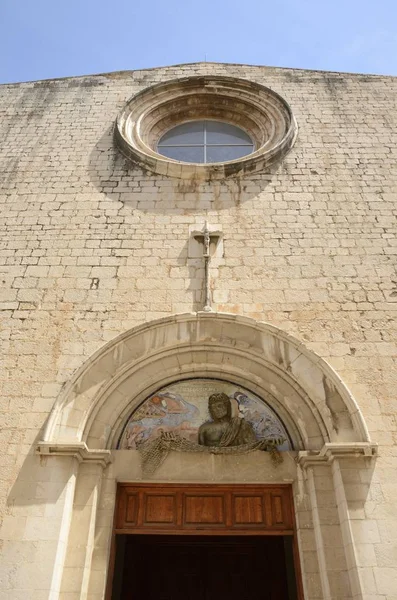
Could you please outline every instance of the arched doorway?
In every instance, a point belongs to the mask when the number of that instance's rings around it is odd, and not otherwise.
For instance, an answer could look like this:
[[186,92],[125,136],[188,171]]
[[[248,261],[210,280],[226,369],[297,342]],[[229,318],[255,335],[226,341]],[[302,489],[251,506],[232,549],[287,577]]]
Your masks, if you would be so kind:
[[[365,463],[374,452],[364,421],[357,405],[348,390],[330,366],[296,340],[275,327],[234,315],[201,313],[194,315],[179,315],[140,326],[117,338],[93,356],[74,377],[55,406],[38,449],[44,455],[72,457],[78,466],[70,482],[70,495],[64,511],[65,535],[55,574],[57,588],[66,594],[76,585],[86,594],[103,598],[109,563],[117,483],[209,484],[248,485],[289,484],[293,492],[297,539],[300,547],[305,598],[333,598],[340,581],[344,582],[343,598],[362,598],[360,579],[344,489],[342,458],[354,459],[357,469],[366,468]],[[267,452],[258,452],[241,457],[172,453],[151,478],[143,477],[138,451],[117,449],[118,440],[133,410],[158,390],[168,385],[192,378],[218,379],[240,386],[269,401],[276,413],[282,415],[294,440],[294,450],[286,451],[284,463],[275,471]],[[71,558],[78,551],[81,555],[80,564],[74,566]]]

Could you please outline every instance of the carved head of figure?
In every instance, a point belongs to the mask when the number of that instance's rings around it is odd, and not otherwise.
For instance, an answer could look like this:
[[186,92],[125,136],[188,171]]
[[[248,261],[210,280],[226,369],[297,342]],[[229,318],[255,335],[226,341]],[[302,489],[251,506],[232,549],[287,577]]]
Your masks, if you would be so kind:
[[210,396],[208,404],[210,416],[214,421],[226,418],[229,419],[231,418],[232,409],[230,400],[226,393],[215,393]]

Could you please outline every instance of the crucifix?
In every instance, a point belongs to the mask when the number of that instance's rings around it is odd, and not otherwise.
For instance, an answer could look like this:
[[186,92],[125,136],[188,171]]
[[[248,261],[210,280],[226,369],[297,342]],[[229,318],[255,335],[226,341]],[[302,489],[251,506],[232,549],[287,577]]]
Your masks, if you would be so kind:
[[210,249],[211,241],[217,243],[221,236],[220,231],[210,231],[208,223],[206,220],[202,231],[194,231],[193,236],[196,241],[203,245],[204,271],[204,304],[203,311],[209,312],[212,311],[211,302],[210,279],[210,266],[211,254]]

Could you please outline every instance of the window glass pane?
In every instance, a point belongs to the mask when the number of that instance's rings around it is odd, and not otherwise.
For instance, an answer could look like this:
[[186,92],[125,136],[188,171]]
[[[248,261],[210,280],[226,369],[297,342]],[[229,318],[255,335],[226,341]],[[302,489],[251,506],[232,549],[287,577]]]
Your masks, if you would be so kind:
[[247,144],[252,145],[252,141],[244,131],[233,125],[227,123],[212,121],[206,121],[206,128],[207,132],[206,139],[207,144]]
[[253,151],[253,146],[207,146],[206,153],[207,158],[206,163],[212,163],[223,162],[240,158],[249,154]]
[[184,123],[175,127],[166,133],[159,141],[158,146],[167,145],[190,144],[204,144],[204,121],[196,121],[192,122]]
[[[227,123],[214,121],[192,121],[175,127],[163,136],[158,144],[158,152],[168,157],[182,162],[203,163],[206,156],[206,163],[217,163],[237,159],[253,152],[254,146],[248,135],[238,127]],[[206,155],[204,150],[204,141],[206,146]]]
[[165,146],[158,148],[158,152],[163,155],[172,159],[185,162],[200,163],[204,162],[204,146],[183,146],[169,147]]

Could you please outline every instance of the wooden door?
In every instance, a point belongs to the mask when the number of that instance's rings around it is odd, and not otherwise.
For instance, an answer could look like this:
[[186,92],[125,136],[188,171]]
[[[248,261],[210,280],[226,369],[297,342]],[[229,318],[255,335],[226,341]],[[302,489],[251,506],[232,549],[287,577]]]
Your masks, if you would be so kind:
[[[297,549],[291,485],[235,485],[119,484],[117,498],[110,570],[106,600],[155,600],[218,600],[224,598],[228,600],[246,600],[254,596],[261,600],[304,600]],[[117,547],[118,556],[113,583],[113,571]]]

